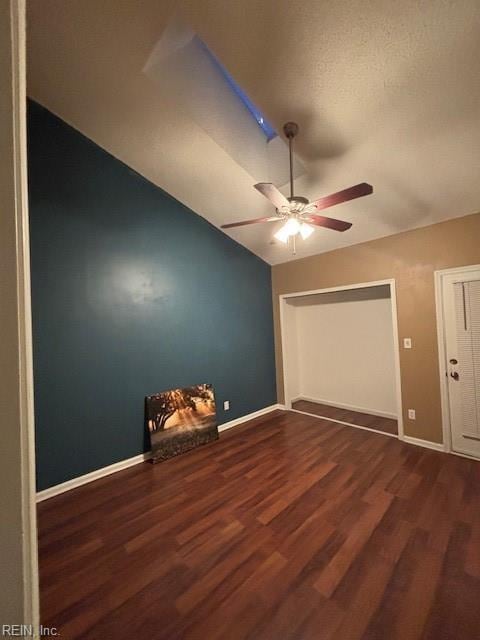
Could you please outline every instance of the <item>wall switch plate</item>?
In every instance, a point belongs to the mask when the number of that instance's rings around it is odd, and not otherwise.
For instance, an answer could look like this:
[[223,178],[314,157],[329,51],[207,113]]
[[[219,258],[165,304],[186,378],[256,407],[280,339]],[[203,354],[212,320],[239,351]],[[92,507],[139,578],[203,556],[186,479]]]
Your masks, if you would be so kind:
[[408,418],[411,420],[415,420],[416,418],[416,413],[415,409],[409,409],[408,412]]
[[411,349],[412,347],[412,342],[411,338],[404,338],[403,341],[403,345],[405,349]]
[[223,406],[224,410],[227,411],[230,409],[230,403],[227,399],[227,401],[224,401]]

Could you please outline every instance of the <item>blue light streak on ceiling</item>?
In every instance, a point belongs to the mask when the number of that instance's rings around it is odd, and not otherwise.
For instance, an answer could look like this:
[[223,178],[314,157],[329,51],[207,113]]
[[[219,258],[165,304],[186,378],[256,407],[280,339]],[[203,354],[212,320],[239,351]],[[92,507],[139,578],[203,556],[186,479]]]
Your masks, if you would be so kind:
[[198,41],[216,67],[220,72],[232,90],[242,102],[263,132],[268,142],[277,136],[277,132],[275,130],[262,113],[254,104],[248,96],[237,83],[228,71],[204,43],[198,36],[194,36]]

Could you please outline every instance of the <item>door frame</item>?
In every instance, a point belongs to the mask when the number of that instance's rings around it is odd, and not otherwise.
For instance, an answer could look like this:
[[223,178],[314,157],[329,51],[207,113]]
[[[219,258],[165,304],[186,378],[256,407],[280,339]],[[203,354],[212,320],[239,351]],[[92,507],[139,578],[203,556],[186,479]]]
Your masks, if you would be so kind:
[[[21,586],[22,603],[12,602],[12,606],[23,609],[22,619],[2,620],[2,623],[17,623],[34,627],[32,637],[39,638],[39,594],[36,507],[34,409],[30,269],[29,223],[27,171],[26,70],[26,0],[7,0],[2,7],[2,16],[8,24],[9,38],[9,59],[2,63],[2,71],[9,85],[7,89],[11,110],[4,114],[2,106],[2,120],[11,119],[6,138],[9,158],[5,163],[12,176],[8,178],[11,188],[5,213],[5,228],[14,229],[10,233],[13,239],[9,239],[11,251],[3,277],[2,285],[6,284],[7,300],[10,315],[6,335],[16,350],[16,367],[6,374],[14,378],[15,398],[10,398],[9,433],[15,434],[15,443],[19,448],[18,465],[14,472],[18,474],[15,498],[19,503],[20,518],[9,526],[15,527],[21,546],[17,578]],[[7,478],[12,474],[7,466]]]
[[285,309],[288,299],[298,297],[302,297],[310,295],[376,287],[381,286],[389,286],[390,290],[390,295],[392,315],[392,326],[394,349],[394,359],[396,395],[397,422],[398,428],[398,440],[405,440],[403,417],[403,409],[401,385],[400,356],[400,347],[398,327],[397,301],[396,294],[396,283],[395,279],[385,279],[382,280],[366,282],[298,292],[283,294],[279,294],[279,310],[282,357],[283,380],[284,392],[284,404],[287,409],[291,409],[291,396],[289,392],[288,373],[286,367],[286,334],[284,330],[286,325],[285,314]]
[[447,358],[445,336],[444,303],[444,281],[447,276],[458,275],[480,270],[480,264],[475,265],[469,265],[434,271],[435,297],[437,328],[437,334],[439,369],[441,400],[442,428],[444,448],[446,452],[473,459],[478,461],[477,457],[472,456],[454,451],[452,449],[450,406],[446,371],[447,373]]

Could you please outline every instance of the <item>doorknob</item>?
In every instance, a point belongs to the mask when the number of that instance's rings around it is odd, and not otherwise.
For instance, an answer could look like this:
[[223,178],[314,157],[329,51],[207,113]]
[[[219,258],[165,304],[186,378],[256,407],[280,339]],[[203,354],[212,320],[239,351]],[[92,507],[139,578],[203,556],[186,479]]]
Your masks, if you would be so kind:
[[450,375],[454,380],[458,380],[459,379],[459,375],[458,372],[454,371],[455,372],[451,372]]

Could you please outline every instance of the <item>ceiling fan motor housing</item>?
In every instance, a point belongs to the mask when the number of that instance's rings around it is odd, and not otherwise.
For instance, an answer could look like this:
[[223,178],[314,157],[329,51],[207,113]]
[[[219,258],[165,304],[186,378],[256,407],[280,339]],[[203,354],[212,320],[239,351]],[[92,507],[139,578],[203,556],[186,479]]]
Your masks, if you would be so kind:
[[292,197],[287,197],[288,201],[292,203],[296,203],[309,204],[309,200],[307,198],[300,196],[296,195]]

